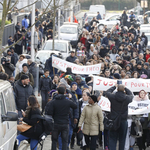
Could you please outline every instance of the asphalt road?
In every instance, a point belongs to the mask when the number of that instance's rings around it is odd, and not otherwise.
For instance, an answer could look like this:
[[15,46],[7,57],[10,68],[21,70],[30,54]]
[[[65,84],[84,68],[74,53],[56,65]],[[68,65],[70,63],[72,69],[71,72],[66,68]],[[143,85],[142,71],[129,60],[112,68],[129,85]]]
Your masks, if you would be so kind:
[[[44,144],[43,150],[51,150],[51,136],[48,136],[45,141]],[[29,144],[25,143],[27,142],[22,142],[20,145],[19,150],[30,150],[30,148]],[[81,22],[82,22],[82,18],[85,12],[82,11],[76,15],[77,19]],[[117,14],[115,12],[111,12],[110,14],[109,11],[106,15],[106,18],[110,16],[111,15]],[[75,145],[74,149],[72,150],[80,150],[80,147],[79,147]],[[38,97],[38,101],[40,102],[41,105],[41,97]],[[103,150],[102,147],[100,147],[96,150]],[[137,146],[136,148],[135,146],[134,150],[138,150]],[[41,149],[39,145],[38,148],[38,150],[40,150]],[[149,149],[150,150],[150,148],[147,148],[147,150]]]

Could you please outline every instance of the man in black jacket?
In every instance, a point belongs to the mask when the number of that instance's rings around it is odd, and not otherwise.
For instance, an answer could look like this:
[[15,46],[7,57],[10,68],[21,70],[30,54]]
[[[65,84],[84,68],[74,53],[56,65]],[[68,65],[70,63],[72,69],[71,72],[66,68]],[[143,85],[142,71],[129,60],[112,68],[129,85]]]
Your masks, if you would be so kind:
[[[110,150],[115,150],[118,138],[119,138],[119,150],[124,150],[125,142],[127,131],[128,125],[127,121],[128,111],[128,104],[132,102],[133,96],[130,90],[124,87],[125,86],[120,84],[112,87],[106,91],[106,95],[110,101],[111,105],[111,111],[110,115],[112,120],[115,120],[121,112],[121,120],[120,127],[116,130],[110,130],[109,139],[109,146]],[[117,90],[119,90],[115,93],[113,93],[117,86],[118,86]]]
[[78,58],[75,56],[75,51],[72,50],[71,53],[71,55],[66,58],[66,62],[67,61],[72,63],[76,61],[75,60]]
[[31,95],[35,95],[33,93],[33,89],[29,82],[30,82],[29,79],[30,78],[26,75],[22,75],[20,80],[18,80],[14,88],[15,95],[16,107],[18,108],[16,108],[18,111],[18,116],[21,117],[22,117],[22,113],[21,110],[24,110],[25,112],[27,105],[27,100]]
[[45,114],[53,116],[54,120],[54,129],[52,133],[52,150],[56,150],[57,142],[59,134],[61,133],[62,141],[62,150],[67,150],[68,144],[69,125],[69,118],[70,108],[75,109],[77,108],[77,105],[72,101],[66,98],[66,96],[64,95],[66,92],[65,88],[64,87],[60,87],[56,90],[58,90],[58,95],[56,95],[54,99],[48,103],[45,110]]

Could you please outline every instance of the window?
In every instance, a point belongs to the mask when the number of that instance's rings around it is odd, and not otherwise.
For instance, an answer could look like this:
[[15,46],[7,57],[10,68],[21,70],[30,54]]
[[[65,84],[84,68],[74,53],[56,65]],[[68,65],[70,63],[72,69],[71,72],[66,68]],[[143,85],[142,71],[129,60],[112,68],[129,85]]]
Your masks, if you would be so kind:
[[5,109],[4,101],[2,95],[2,93],[0,93],[0,105],[1,109],[0,107],[1,111],[1,115],[5,115],[6,114]]

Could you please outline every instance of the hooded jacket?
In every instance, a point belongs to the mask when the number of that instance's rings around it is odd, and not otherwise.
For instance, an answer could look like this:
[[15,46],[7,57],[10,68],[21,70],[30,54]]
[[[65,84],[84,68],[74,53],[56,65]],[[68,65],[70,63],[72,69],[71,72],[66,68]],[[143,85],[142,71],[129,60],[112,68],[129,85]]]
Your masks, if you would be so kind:
[[[112,87],[106,91],[106,95],[110,101],[111,105],[111,111],[110,116],[111,114],[111,119],[113,119],[113,120],[117,117],[120,112],[121,114],[122,120],[127,120],[128,112],[128,104],[132,102],[133,96],[130,90],[126,88],[125,89],[126,94],[123,92],[117,91],[119,92],[113,93],[112,92],[117,88],[114,86]],[[121,108],[122,107],[122,110],[120,110]],[[123,107],[121,106],[123,105]]]
[[55,124],[69,124],[69,118],[70,108],[74,109],[78,108],[77,107],[76,103],[75,103],[72,101],[66,98],[65,95],[59,94],[55,96],[55,98],[46,105],[45,112],[46,115],[50,115],[53,116],[53,117]]

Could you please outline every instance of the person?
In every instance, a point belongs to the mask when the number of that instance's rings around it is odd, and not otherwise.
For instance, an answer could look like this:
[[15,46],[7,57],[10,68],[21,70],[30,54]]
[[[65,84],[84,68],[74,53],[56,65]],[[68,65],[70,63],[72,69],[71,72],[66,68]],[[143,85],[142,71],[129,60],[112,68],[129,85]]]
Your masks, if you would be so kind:
[[109,43],[109,40],[111,40],[111,34],[109,32],[106,37],[103,38],[102,43],[103,45],[104,43],[107,47]]
[[53,116],[54,120],[54,130],[52,132],[52,150],[56,150],[57,142],[59,134],[61,133],[62,143],[62,150],[67,150],[68,145],[69,127],[69,118],[70,108],[74,109],[78,108],[77,107],[76,103],[75,103],[67,98],[66,97],[64,94],[66,93],[66,89],[65,88],[60,86],[60,87],[57,88],[58,93],[54,98],[54,99],[47,103],[45,110],[45,114]]
[[7,41],[8,45],[9,46],[13,45],[14,41],[13,42],[12,36],[9,36],[8,43]]
[[9,48],[11,49],[11,62],[15,67],[17,62],[18,61],[18,57],[17,53],[15,53],[14,47]]
[[[15,45],[15,52],[19,55],[23,54],[22,53],[22,40],[21,40],[16,44]],[[22,36],[22,35],[20,31],[21,30],[17,30],[16,34],[14,36],[14,41],[17,42]]]
[[128,17],[125,10],[124,9],[122,16],[121,15],[122,21],[122,25],[125,26],[126,26]]
[[37,78],[37,64],[30,59],[27,60],[27,61],[29,73],[31,73],[33,77],[34,81],[34,85],[33,88],[37,87],[36,86]]
[[12,75],[15,69],[14,65],[11,63],[11,57],[9,56],[5,57],[7,58],[2,59],[2,65],[5,71],[5,73],[9,74],[7,75]]
[[96,19],[98,20],[102,20],[102,18],[99,12],[97,12],[97,16]]
[[27,100],[31,95],[35,95],[33,93],[33,89],[29,82],[29,77],[26,75],[22,75],[20,80],[17,81],[14,87],[15,96],[16,108],[18,112],[18,116],[21,117],[22,117],[22,113],[21,110],[25,111],[27,106]]
[[38,96],[40,96],[41,94],[42,98],[42,112],[43,114],[46,105],[48,101],[48,95],[51,90],[52,85],[52,81],[49,75],[49,70],[45,70],[44,73],[44,75],[40,77],[39,86],[38,92]]
[[129,17],[130,18],[130,22],[132,22],[134,20],[135,16],[133,13],[133,11],[131,11],[131,13]]
[[28,66],[27,62],[26,64],[25,62],[22,66],[22,72],[21,72],[17,74],[16,73],[15,79],[16,81],[20,79],[22,75],[27,75],[29,77],[30,83],[33,88],[34,84],[34,80],[33,77],[31,73],[29,73]]
[[98,137],[99,131],[99,123],[100,125],[100,131],[102,131],[104,130],[103,121],[103,116],[102,111],[100,107],[99,105],[98,107],[97,101],[97,97],[95,95],[91,95],[89,98],[89,104],[85,106],[85,107],[82,112],[79,122],[78,126],[79,128],[78,133],[81,129],[81,127],[84,122],[82,133],[83,132],[85,138],[86,146],[84,146],[83,150],[87,150],[85,149],[90,148],[90,150],[96,150],[96,142]]
[[[125,87],[121,84],[117,85],[116,83],[116,85],[112,87],[106,91],[106,97],[110,100],[111,106],[110,118],[113,120],[115,120],[121,112],[121,120],[119,128],[116,130],[110,130],[109,133],[109,149],[111,150],[115,150],[116,148],[117,141],[119,138],[119,150],[124,150],[125,145],[125,141],[127,132],[128,125],[127,123],[128,109],[128,105],[131,101],[132,103],[133,96],[130,90]],[[116,88],[116,86],[118,91],[115,93],[113,93]],[[119,109],[122,108],[121,110]]]
[[22,65],[25,63],[27,63],[27,60],[24,55],[20,55],[18,62],[16,64],[15,75],[19,74],[22,70]]
[[16,34],[19,30],[20,32],[21,27],[20,26],[20,22],[17,22],[16,27],[15,25]]
[[71,55],[66,58],[66,61],[71,62],[73,63],[73,61],[74,63],[77,58],[75,55],[75,51],[72,50],[71,53]]
[[25,15],[23,20],[22,21],[22,26],[26,27],[24,28],[27,29],[29,25],[27,19],[27,15]]
[[39,138],[42,134],[44,130],[43,125],[41,121],[37,116],[41,116],[40,106],[35,96],[30,96],[27,101],[28,106],[27,107],[25,113],[23,110],[22,112],[23,118],[20,119],[20,121],[22,121],[31,126],[31,128],[24,132],[20,133],[17,137],[18,143],[19,141],[18,146],[19,146],[21,141],[25,140],[29,140],[30,138],[30,149],[32,150],[34,150],[32,149],[37,150],[37,146],[39,139]]

